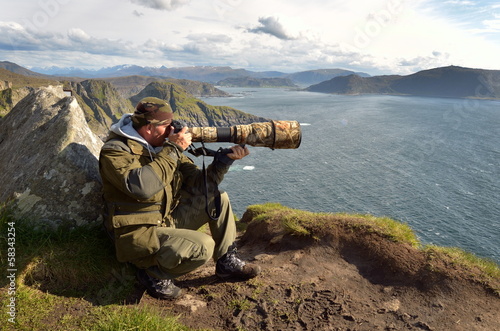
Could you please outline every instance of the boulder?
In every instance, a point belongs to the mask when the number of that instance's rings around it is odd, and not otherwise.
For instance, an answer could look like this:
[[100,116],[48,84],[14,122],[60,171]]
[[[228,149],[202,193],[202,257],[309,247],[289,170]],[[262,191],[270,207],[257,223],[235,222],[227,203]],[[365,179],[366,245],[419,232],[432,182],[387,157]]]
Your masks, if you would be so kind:
[[0,122],[0,180],[2,187],[0,194],[0,203],[11,205],[17,209],[15,215],[57,226],[68,222],[72,225],[80,225],[96,221],[99,217],[101,209],[101,183],[98,168],[98,157],[102,142],[88,127],[84,114],[74,97],[66,95],[61,86],[50,86],[35,89],[18,103]]

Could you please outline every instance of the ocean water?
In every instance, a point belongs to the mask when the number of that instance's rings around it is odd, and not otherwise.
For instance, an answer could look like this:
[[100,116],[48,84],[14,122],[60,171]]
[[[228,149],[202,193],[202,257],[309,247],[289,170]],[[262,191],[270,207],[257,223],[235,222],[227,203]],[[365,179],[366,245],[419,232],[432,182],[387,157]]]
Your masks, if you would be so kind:
[[249,113],[277,120],[298,120],[302,125],[302,145],[296,150],[274,150],[250,146],[250,155],[242,160],[236,161],[220,187],[229,193],[235,213],[241,217],[248,205],[275,202],[294,208],[318,212],[346,212],[387,216],[408,224],[423,243],[458,247],[500,263],[500,101],[370,95],[366,96],[344,96],[278,89],[225,88],[233,97],[203,99],[209,104],[231,106]]

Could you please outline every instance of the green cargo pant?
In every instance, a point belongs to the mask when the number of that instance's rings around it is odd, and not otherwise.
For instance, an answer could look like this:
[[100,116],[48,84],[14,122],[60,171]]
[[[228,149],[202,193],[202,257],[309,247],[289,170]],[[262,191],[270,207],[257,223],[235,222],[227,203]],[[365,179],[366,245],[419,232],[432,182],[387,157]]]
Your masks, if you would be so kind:
[[[220,257],[225,254],[236,238],[236,226],[230,202],[227,193],[221,191],[221,214],[217,220],[211,220],[205,210],[205,196],[196,196],[190,202],[179,204],[172,214],[176,227],[158,227],[157,232],[161,245],[155,256],[157,265],[146,269],[151,276],[161,279],[173,279],[194,270],[204,264],[212,257],[215,261]],[[207,223],[209,224],[211,236],[196,230]]]

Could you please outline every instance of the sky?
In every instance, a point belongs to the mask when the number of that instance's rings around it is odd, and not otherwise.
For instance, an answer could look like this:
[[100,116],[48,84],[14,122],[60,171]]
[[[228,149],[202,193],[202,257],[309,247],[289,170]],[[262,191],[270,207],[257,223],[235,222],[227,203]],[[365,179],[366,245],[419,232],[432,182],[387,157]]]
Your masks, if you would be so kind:
[[500,69],[500,2],[485,0],[308,0],[84,0],[0,0],[0,61],[11,61],[27,68],[56,66],[95,69],[125,64],[156,67],[227,66],[255,71],[279,71],[288,73],[308,70],[338,68],[364,72],[374,75],[385,74],[410,74],[421,70],[451,65],[487,69]]

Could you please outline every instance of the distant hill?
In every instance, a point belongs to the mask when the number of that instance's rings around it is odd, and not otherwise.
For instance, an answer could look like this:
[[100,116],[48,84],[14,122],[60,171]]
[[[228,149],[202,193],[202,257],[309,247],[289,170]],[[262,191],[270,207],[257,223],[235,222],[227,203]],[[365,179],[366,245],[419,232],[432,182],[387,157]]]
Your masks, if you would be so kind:
[[230,67],[204,66],[183,67],[175,68],[168,68],[164,66],[160,67],[143,67],[135,65],[120,65],[115,67],[104,68],[97,70],[86,70],[78,68],[32,68],[36,71],[60,76],[74,76],[86,78],[106,78],[132,76],[145,76],[167,78],[185,79],[213,83],[228,77],[249,76],[253,73],[244,69],[233,69]]
[[[12,71],[1,66],[4,62],[0,62],[0,77],[0,81],[7,81],[12,83],[12,88],[25,87],[25,86],[36,87],[45,86],[57,83],[57,80],[52,77],[43,75],[38,76],[36,75],[29,75],[29,70],[21,67],[23,70],[9,66],[5,66],[11,68],[16,71]],[[26,75],[22,73],[22,72],[26,72]]]
[[307,91],[337,94],[376,94],[409,95],[435,97],[468,98],[477,98],[500,99],[500,70],[488,70],[467,68],[455,66],[444,67],[421,71],[411,75],[403,76],[396,75],[386,76],[362,77],[355,75],[336,77],[330,80],[308,87]]
[[211,83],[214,84],[227,78],[240,78],[244,77],[259,78],[287,78],[292,80],[296,84],[303,86],[314,84],[342,75],[357,74],[364,77],[369,75],[365,73],[357,72],[341,69],[322,69],[306,71],[294,73],[285,73],[277,71],[272,71],[256,72],[243,69],[234,69],[228,66],[200,66],[169,68],[164,66],[158,67],[143,67],[135,65],[121,65],[117,66],[104,68],[97,70],[86,70],[79,68],[59,68],[55,67],[47,68],[33,68],[33,71],[51,75],[72,77],[95,78],[104,78],[134,76],[143,76],[165,78],[185,79]]
[[297,87],[290,78],[264,78],[242,77],[237,77],[235,78],[227,78],[220,81],[216,83],[216,85],[228,87],[255,87],[259,88],[266,87]]
[[290,79],[294,82],[300,85],[307,86],[332,79],[332,78],[340,76],[347,76],[353,74],[363,77],[369,77],[370,75],[360,72],[354,72],[349,70],[339,69],[318,69],[316,70],[312,70],[294,73],[286,76],[285,77]]
[[48,75],[43,74],[32,71],[16,64],[8,61],[0,61],[0,68],[2,68],[11,72],[17,74],[30,77],[41,77],[46,78]]
[[171,82],[179,85],[185,88],[187,92],[196,97],[215,97],[230,96],[230,94],[214,87],[214,86],[208,83],[183,79],[156,77],[134,75],[132,76],[128,76],[108,78],[104,78],[103,80],[111,83],[123,97],[129,97],[138,93],[145,87],[152,82],[163,81]]
[[60,76],[41,73],[30,70],[19,65],[8,61],[0,61],[0,68],[4,69],[16,74],[21,75],[28,77],[46,79],[54,81],[61,80],[72,80],[79,81],[84,80],[79,78],[74,78],[77,76]]

